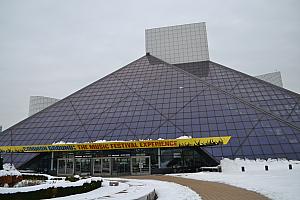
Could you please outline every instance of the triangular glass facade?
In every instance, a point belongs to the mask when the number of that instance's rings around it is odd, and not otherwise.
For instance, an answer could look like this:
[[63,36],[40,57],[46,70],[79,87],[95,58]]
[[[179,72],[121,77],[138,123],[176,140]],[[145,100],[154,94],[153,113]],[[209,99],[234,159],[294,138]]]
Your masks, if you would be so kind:
[[278,116],[283,119],[288,121],[299,127],[300,127],[300,95],[280,87],[274,85],[251,76],[242,73],[213,62],[208,61],[206,62],[200,62],[181,64],[175,65],[178,67],[196,76],[200,79],[210,84],[228,92],[237,97],[242,98],[252,104],[266,111]]
[[[176,66],[171,65],[152,56],[147,55],[84,88],[8,129],[0,137],[0,145],[12,145],[49,144],[60,141],[69,142],[92,142],[98,140],[125,140],[156,139],[160,138],[169,139],[185,135],[196,137],[202,137],[232,135],[232,138],[228,145],[202,148],[206,152],[218,160],[223,157],[236,158],[277,158],[300,159],[300,131],[299,122],[300,114],[299,110],[300,96],[294,93],[209,61],[194,63],[181,64]],[[12,159],[16,166],[21,166],[38,154],[14,154],[4,156],[5,161]]]

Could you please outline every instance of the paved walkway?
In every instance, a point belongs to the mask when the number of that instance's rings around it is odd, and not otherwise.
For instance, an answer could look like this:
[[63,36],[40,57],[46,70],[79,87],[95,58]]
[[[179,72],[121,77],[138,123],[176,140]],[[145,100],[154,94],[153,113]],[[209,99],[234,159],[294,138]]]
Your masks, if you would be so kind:
[[268,198],[262,195],[255,192],[232,186],[220,183],[212,182],[197,180],[190,179],[178,177],[159,175],[153,175],[149,176],[141,176],[127,177],[125,178],[140,179],[149,179],[165,181],[172,182],[182,185],[187,186],[196,192],[201,196],[203,200],[268,200]]

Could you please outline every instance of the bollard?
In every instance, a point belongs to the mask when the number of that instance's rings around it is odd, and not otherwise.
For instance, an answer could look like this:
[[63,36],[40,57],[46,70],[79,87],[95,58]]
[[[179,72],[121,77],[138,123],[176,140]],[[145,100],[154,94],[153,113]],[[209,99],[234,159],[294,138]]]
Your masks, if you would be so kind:
[[289,164],[289,170],[292,170],[292,164]]
[[265,167],[265,171],[268,171],[268,166],[266,165]]
[[242,172],[245,172],[245,167],[243,165],[241,168]]
[[0,154],[0,170],[3,170],[3,159]]

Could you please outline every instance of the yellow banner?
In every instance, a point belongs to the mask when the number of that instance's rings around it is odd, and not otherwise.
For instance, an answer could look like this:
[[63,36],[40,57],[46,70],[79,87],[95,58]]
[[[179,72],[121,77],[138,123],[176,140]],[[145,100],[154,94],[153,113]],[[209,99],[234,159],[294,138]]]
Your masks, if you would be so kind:
[[37,145],[21,146],[0,146],[0,152],[44,152],[67,151],[84,151],[105,150],[128,149],[151,148],[167,148],[186,147],[205,146],[209,146],[227,144],[232,136],[224,136],[222,137],[195,138],[185,139],[177,139],[155,140],[136,141],[116,142],[89,143],[62,144]]

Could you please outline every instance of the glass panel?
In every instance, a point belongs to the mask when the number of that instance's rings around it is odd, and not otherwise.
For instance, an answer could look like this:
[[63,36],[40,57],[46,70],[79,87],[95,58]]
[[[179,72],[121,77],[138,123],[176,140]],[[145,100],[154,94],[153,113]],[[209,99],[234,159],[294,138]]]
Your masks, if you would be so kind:
[[100,174],[101,172],[101,159],[94,159],[93,168],[94,166],[94,174]]
[[82,158],[81,161],[81,175],[90,175],[91,171],[91,161],[90,159]]
[[113,163],[112,172],[113,175],[130,175],[130,158],[126,157],[120,157],[116,158],[112,158]]
[[66,170],[66,161],[64,159],[60,160],[59,158],[58,163],[58,174],[65,174]]
[[80,159],[75,159],[75,174],[80,175],[81,171],[81,166]]
[[67,159],[66,164],[66,174],[73,174],[74,170],[74,161],[69,159]]
[[102,175],[110,175],[111,173],[111,158],[102,158]]
[[[220,65],[211,62],[188,64],[186,70],[197,75],[199,79],[193,77],[176,69],[172,66],[150,56],[141,58],[118,71],[94,83],[62,100],[53,106],[23,121],[4,132],[0,144],[8,145],[12,142],[17,145],[36,144],[51,144],[59,141],[70,142],[83,142],[100,139],[105,140],[116,140],[174,138],[184,135],[196,137],[227,135],[231,135],[232,139],[224,149],[217,147],[212,150],[213,157],[220,157],[224,156],[233,157],[246,155],[250,157],[261,156],[281,156],[285,153],[288,158],[299,159],[299,131],[283,123],[237,99],[232,94],[283,117],[291,116],[286,120],[299,121],[299,100],[298,96],[283,89],[279,89]],[[162,155],[162,165],[173,167],[186,165],[178,155]],[[11,156],[4,156],[5,162],[16,161],[19,167],[37,155],[28,154],[22,155],[15,154]],[[75,173],[90,173],[90,162],[83,160],[75,160]],[[130,161],[120,161],[114,159],[121,167],[113,166],[116,173],[126,172]],[[110,162],[106,162],[106,172],[110,172]],[[216,87],[227,90],[231,95],[216,89]],[[246,145],[251,146],[256,145],[258,149],[246,147],[241,147]],[[72,163],[66,164],[70,172]],[[212,83],[215,87],[211,87],[205,83]]]
[[146,157],[142,156],[140,157],[132,157],[131,160],[131,171],[132,175],[140,175],[144,174],[144,175],[152,173],[150,171],[150,157]]
[[277,115],[294,122],[299,124],[299,116],[297,120],[297,118],[289,117],[289,114],[293,108],[297,109],[297,106],[299,102],[297,95],[293,94],[286,90],[277,88],[271,85],[246,75],[239,72],[218,64],[210,62],[205,63],[203,62],[197,62],[195,63],[188,63],[175,65],[182,69],[197,76],[204,81],[231,92],[238,96],[243,98],[260,106],[265,109],[270,111]]

